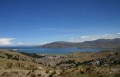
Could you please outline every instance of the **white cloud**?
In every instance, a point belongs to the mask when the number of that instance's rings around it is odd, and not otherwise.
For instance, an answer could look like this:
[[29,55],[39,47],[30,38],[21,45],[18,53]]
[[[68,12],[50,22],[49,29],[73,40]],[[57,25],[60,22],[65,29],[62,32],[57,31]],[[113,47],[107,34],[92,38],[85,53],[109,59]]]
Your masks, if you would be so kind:
[[73,37],[69,39],[69,42],[78,42],[80,40],[78,39]]
[[0,38],[0,45],[11,45],[12,44],[12,40],[16,39],[14,38]]
[[26,46],[33,45],[29,43],[18,42],[20,43],[17,43],[17,45]]
[[47,44],[52,42],[50,42],[44,41],[46,42],[43,42],[37,43],[41,45]]
[[91,41],[99,39],[109,39],[120,38],[120,33],[116,33],[118,34],[109,34],[97,35],[86,36],[82,36],[78,38],[75,38],[73,37],[68,40],[71,42],[78,42]]
[[81,38],[86,39],[84,38],[89,38],[89,36],[82,36]]
[[116,33],[119,34],[120,36],[120,33]]

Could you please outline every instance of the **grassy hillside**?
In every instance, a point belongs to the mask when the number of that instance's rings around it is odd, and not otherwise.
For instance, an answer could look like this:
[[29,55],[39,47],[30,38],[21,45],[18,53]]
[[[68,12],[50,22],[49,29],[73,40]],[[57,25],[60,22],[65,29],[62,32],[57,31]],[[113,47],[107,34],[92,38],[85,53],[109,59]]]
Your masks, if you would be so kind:
[[32,62],[32,60],[33,58],[22,54],[18,52],[9,51],[0,49],[0,68],[3,69],[1,68],[10,69],[16,68],[17,70],[17,68],[20,69],[34,69],[42,65]]
[[76,52],[63,55],[50,55],[44,54],[46,55],[40,54],[22,53],[16,52],[0,49],[0,77],[119,77],[120,75],[120,49],[109,50],[105,50],[98,52]]

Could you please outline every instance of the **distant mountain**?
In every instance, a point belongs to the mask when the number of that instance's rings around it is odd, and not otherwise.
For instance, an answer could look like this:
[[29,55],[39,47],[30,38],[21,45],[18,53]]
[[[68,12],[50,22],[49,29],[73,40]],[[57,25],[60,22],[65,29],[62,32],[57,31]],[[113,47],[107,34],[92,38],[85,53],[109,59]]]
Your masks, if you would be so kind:
[[40,47],[51,48],[64,48],[75,47],[76,45],[76,43],[71,42],[59,41],[58,42],[54,42],[50,43],[40,46]]
[[100,39],[92,41],[87,41],[80,43],[80,47],[95,47],[108,48],[113,48],[120,47],[120,38],[116,38],[114,39]]
[[120,47],[120,38],[116,38],[114,39],[100,39],[92,41],[78,42],[79,43],[70,42],[66,42],[62,41],[61,43],[61,41],[49,43],[44,45],[39,46],[41,47],[48,48],[65,48],[78,47],[83,48],[84,47],[89,48],[87,47],[94,48],[113,48]]

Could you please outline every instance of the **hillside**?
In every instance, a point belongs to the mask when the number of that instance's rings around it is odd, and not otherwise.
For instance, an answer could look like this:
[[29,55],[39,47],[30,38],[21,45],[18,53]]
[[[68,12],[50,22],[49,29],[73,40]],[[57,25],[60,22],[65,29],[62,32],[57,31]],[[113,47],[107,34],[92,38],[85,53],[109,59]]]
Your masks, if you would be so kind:
[[37,67],[42,65],[38,64],[37,64],[33,62],[32,63],[33,58],[25,55],[18,52],[11,51],[0,49],[0,69],[6,68],[7,69],[12,69],[10,68],[14,69],[12,68],[21,69],[27,69],[25,70],[32,69],[37,68]]
[[[105,50],[98,52],[75,52],[63,55],[56,55],[44,54],[46,55],[41,54],[29,53],[17,52],[0,49],[0,77],[84,77],[84,75],[86,75],[85,77],[119,77],[120,75],[119,70],[120,72],[120,49],[118,48],[119,49],[109,50]],[[92,72],[92,76],[91,74]],[[111,72],[113,73],[110,73]]]
[[81,47],[94,47],[107,48],[115,48],[120,46],[120,38],[115,38],[117,39],[100,39],[93,41],[86,41],[81,43],[80,46]]
[[[69,42],[61,41],[63,42],[59,41],[58,42],[54,42],[50,43],[40,46],[40,47],[51,48],[63,48],[76,47],[77,46],[76,43],[70,42]],[[38,47],[39,47],[39,46],[38,45]]]
[[69,42],[54,42],[39,46],[37,47],[51,48],[65,48],[78,47],[83,48],[81,47],[85,47],[88,48],[86,47],[95,48],[113,48],[120,47],[120,38],[115,38],[117,39],[100,39],[92,41],[78,42],[79,43]]

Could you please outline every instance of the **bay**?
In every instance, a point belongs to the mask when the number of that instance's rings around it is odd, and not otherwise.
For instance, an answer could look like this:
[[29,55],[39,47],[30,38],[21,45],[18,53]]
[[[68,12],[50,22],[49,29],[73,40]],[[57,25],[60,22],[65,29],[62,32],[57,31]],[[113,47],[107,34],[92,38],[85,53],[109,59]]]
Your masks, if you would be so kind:
[[102,48],[45,48],[31,47],[2,47],[2,49],[14,50],[15,51],[21,52],[32,53],[45,54],[66,54],[72,52],[95,52],[103,50],[106,50]]

